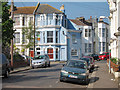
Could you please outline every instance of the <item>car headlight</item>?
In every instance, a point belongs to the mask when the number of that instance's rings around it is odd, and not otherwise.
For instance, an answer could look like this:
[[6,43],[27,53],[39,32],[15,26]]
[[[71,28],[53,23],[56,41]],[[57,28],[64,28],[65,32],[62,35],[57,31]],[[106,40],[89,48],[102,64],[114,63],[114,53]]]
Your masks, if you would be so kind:
[[86,76],[86,73],[81,73],[80,75]]
[[68,72],[64,70],[61,70],[62,73],[66,73],[67,75]]

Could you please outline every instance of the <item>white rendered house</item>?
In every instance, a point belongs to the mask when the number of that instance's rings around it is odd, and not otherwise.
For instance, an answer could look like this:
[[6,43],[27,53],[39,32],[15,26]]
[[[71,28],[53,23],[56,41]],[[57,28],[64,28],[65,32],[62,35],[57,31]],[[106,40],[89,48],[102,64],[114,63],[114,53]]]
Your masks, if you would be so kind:
[[119,58],[120,60],[120,0],[107,0],[109,5],[110,10],[110,14],[109,18],[111,23],[110,28],[110,29],[111,33],[110,31],[111,35],[110,45],[111,53],[111,57]]

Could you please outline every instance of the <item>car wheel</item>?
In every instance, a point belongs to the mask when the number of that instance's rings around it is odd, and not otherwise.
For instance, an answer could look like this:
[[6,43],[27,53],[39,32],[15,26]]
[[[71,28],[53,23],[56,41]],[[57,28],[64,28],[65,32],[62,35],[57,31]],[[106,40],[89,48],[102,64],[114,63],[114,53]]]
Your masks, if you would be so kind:
[[63,82],[63,79],[60,78],[60,82]]
[[50,63],[49,61],[48,67],[50,67]]
[[92,73],[92,69],[91,70],[90,68],[89,73]]
[[9,71],[7,69],[4,75],[5,78],[8,78],[9,74]]
[[34,66],[32,66],[32,69],[34,69]]
[[46,68],[47,67],[47,63],[45,63],[44,67]]
[[87,86],[89,84],[89,80],[90,79],[86,78],[85,83]]

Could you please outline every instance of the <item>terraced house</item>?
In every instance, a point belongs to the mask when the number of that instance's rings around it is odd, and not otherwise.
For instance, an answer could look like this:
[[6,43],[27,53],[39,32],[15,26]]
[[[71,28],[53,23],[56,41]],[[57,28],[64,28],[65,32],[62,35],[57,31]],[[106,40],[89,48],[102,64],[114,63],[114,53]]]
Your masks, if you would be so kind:
[[33,24],[34,17],[33,13],[35,9],[35,7],[17,7],[15,11],[14,12],[14,22],[15,20],[14,27],[15,31],[16,29],[14,36],[15,36],[14,40],[14,44],[15,48],[14,46],[15,51],[19,52],[21,54],[29,55],[29,48],[26,48],[26,46],[28,42],[28,40],[26,40],[24,34],[23,36],[23,32],[22,28],[29,27],[29,23]]
[[[79,59],[81,55],[81,44],[80,40],[81,30],[69,29],[68,28],[68,20],[66,14],[65,16],[65,12],[64,5],[61,6],[59,10],[47,4],[39,4],[39,2],[36,8],[36,10],[34,6],[34,10],[32,12],[35,10],[36,14],[35,19],[36,32],[35,35],[36,39],[35,40],[35,55],[44,54],[48,54],[50,58],[50,60],[57,61],[55,60],[65,61],[71,59]],[[21,48],[20,53],[23,54],[22,51],[21,53],[22,48],[26,42],[23,44],[21,43],[23,39],[21,29],[18,29],[15,34],[15,41],[18,40],[19,40],[19,44],[15,42],[15,44],[20,50]],[[29,53],[33,54],[33,48],[28,48],[30,49],[26,49],[24,53],[25,55],[29,55]],[[21,17],[18,21],[20,20],[19,24],[23,27],[23,20],[26,18]],[[30,19],[30,13],[27,18],[29,17]],[[19,16],[21,16],[21,13],[19,13]],[[17,9],[22,8],[24,7],[20,7]],[[25,8],[24,10],[26,11]],[[17,19],[16,22],[17,24]],[[27,6],[26,8],[28,8]],[[31,8],[33,8],[32,6]],[[16,12],[18,12],[17,10]],[[26,13],[25,14],[26,16]],[[32,15],[33,17],[33,14]]]
[[119,58],[120,60],[120,0],[107,0],[109,5],[110,11],[110,16],[109,16],[111,24],[110,27],[111,35],[110,46],[111,52],[111,56],[115,58]]
[[84,17],[80,17],[75,19],[70,19],[70,23],[72,24],[68,24],[69,28],[72,29],[80,31],[79,30],[81,31],[80,37],[81,47],[82,47],[80,51],[81,51],[83,57],[83,55],[88,55],[93,53],[93,43],[92,36],[93,38],[92,33],[93,33],[92,28],[92,23],[88,22],[87,23],[87,19],[86,21]]

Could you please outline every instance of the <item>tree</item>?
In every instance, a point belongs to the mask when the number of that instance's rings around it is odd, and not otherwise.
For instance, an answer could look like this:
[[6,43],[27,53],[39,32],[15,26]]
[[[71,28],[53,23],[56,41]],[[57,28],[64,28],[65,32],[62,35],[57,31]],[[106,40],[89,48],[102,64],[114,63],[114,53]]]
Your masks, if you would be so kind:
[[[10,18],[10,14],[9,9],[10,11],[10,5],[8,5],[8,2],[2,2],[2,51],[5,55],[6,54],[7,57],[11,56],[10,55],[10,53],[8,51],[9,48],[10,50],[10,46],[11,40],[14,36],[13,34],[14,32],[13,27],[13,23],[14,23],[12,19]],[[8,52],[7,54],[6,52],[7,52]]]
[[[29,26],[27,27],[23,27],[22,30],[22,36],[23,34],[22,40],[22,44],[27,43],[26,47],[24,48],[26,49],[30,48],[34,46],[34,41],[33,43],[34,39],[34,35],[33,24],[29,23]],[[28,39],[28,43],[27,41]]]

